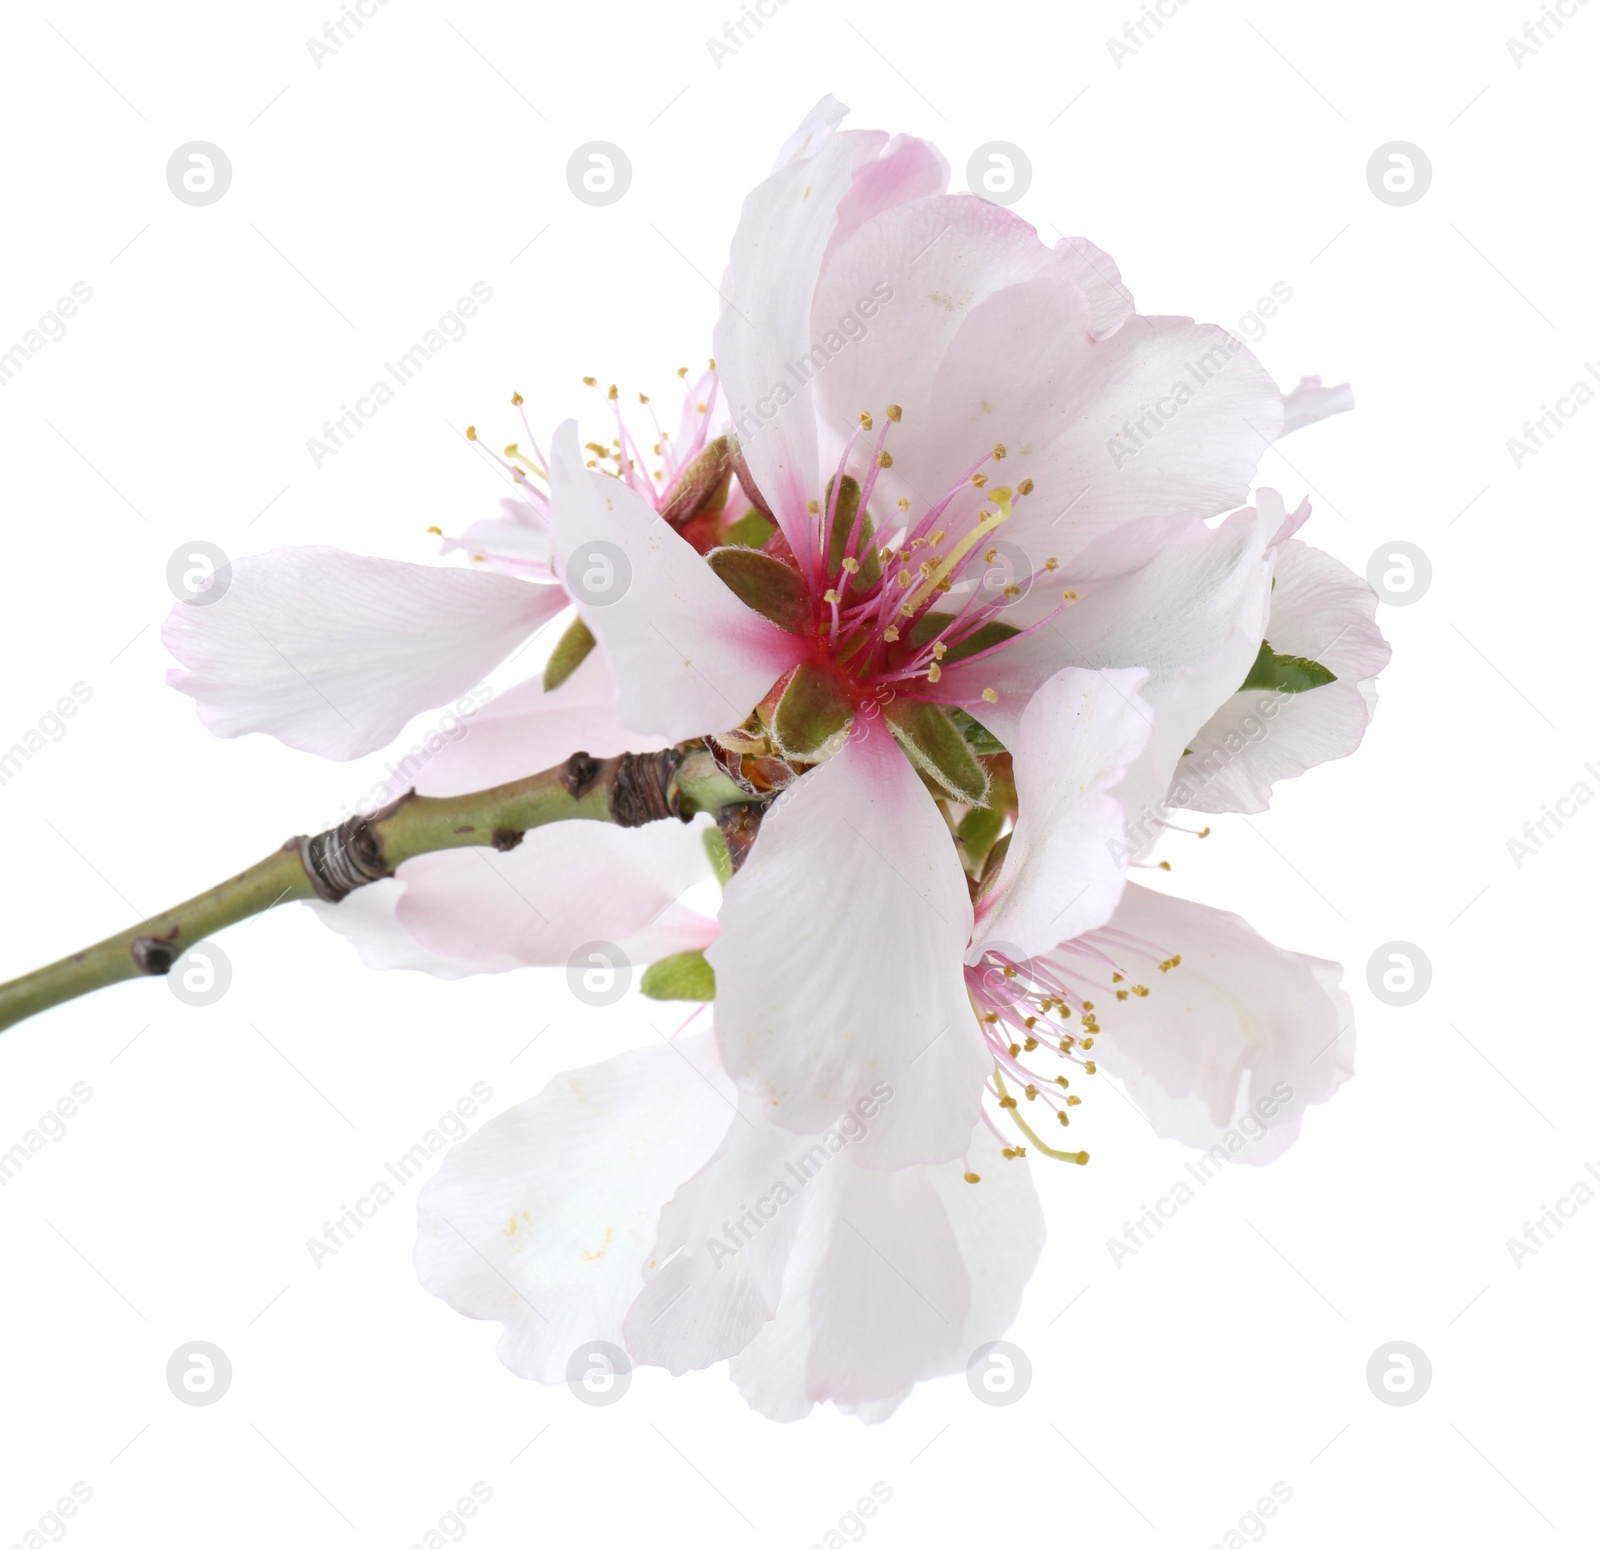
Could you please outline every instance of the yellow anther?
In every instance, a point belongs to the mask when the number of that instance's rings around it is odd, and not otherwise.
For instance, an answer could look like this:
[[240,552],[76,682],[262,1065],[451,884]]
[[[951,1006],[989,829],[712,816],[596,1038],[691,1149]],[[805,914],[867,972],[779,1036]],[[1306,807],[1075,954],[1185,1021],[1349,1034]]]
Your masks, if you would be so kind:
[[891,625],[884,631],[883,638],[886,642],[891,643],[896,641],[900,638],[899,631],[897,626]]
[[981,691],[981,696],[984,701],[991,704],[997,703],[999,697],[996,691],[990,687],[986,687]]
[[474,441],[478,438],[475,427],[470,425],[466,429],[465,434],[467,439]]
[[980,1175],[972,1171],[968,1171],[963,1174],[964,1180],[970,1184],[977,1184],[980,1180]]
[[927,673],[927,681],[931,683],[938,683],[942,675],[942,667],[936,662],[929,665]]
[[993,450],[993,458],[996,460],[1002,460],[1006,455],[1006,450],[1003,445],[997,443]]
[[597,379],[592,376],[584,376],[582,379],[584,385],[592,387],[597,386]]
[[429,534],[437,536],[443,536],[442,528],[436,526],[430,526],[426,529]]
[[514,391],[510,401],[512,405],[520,407],[524,402],[523,396],[518,392]]
[[902,417],[902,410],[900,405],[891,403],[887,406],[886,411],[887,416],[892,422],[899,423]]
[[1032,493],[1034,484],[1031,478],[1024,478],[1017,487],[1017,492],[1019,496],[1026,496]]
[[887,469],[893,465],[893,459],[887,450],[883,450],[878,453],[876,461],[879,468]]
[[873,420],[871,414],[863,410],[858,416],[858,421],[862,429],[866,431],[872,430],[873,426]]

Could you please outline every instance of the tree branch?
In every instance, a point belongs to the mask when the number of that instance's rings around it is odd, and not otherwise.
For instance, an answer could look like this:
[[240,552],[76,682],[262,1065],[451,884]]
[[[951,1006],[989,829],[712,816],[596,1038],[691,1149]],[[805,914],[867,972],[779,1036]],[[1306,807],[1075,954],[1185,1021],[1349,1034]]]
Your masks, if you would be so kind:
[[595,759],[580,751],[552,769],[483,791],[450,797],[424,797],[410,791],[376,813],[356,817],[318,835],[292,837],[278,851],[212,889],[88,948],[0,986],[0,1030],[77,996],[133,977],[165,974],[194,944],[224,928],[288,901],[318,898],[335,904],[357,888],[393,875],[403,862],[421,854],[468,846],[514,849],[527,831],[553,822],[578,819],[635,827],[672,816],[687,821],[697,813],[744,806],[757,799],[727,775],[697,741],[653,753]]

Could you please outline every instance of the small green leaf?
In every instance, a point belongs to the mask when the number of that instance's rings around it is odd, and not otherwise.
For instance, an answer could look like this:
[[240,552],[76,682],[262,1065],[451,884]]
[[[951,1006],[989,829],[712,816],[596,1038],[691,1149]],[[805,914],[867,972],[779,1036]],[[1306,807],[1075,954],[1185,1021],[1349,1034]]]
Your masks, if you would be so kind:
[[950,717],[974,752],[979,755],[994,755],[1008,751],[1003,743],[987,728],[965,710],[954,708],[949,711]]
[[810,597],[806,582],[795,569],[776,557],[748,548],[725,546],[712,550],[707,559],[714,571],[747,606],[790,633],[805,634],[813,624]]
[[962,733],[942,707],[926,701],[903,699],[894,701],[884,713],[890,729],[913,764],[949,794],[969,804],[982,805],[988,793],[988,777]]
[[719,828],[711,827],[703,830],[703,841],[706,852],[719,886],[725,888],[733,873],[733,862],[725,839]]
[[[992,620],[959,642],[951,645],[942,659],[942,665],[952,665],[1000,644],[1021,632],[1017,628],[998,620]],[[930,611],[917,619],[909,631],[909,639],[916,645],[924,645],[936,638],[954,619],[954,615]]]
[[1312,659],[1276,653],[1264,639],[1255,662],[1238,691],[1270,691],[1293,694],[1302,692],[1336,681],[1336,674]]
[[847,728],[854,718],[854,706],[843,693],[833,675],[809,663],[803,663],[794,672],[779,701],[773,720],[773,733],[784,752],[790,757],[807,758],[820,752],[830,740]]
[[640,992],[652,999],[709,1002],[715,999],[715,974],[701,950],[693,950],[672,955],[657,961],[646,969],[640,980]]
[[1005,812],[987,807],[973,807],[963,818],[957,829],[957,837],[967,854],[973,872],[981,872],[985,858],[998,838],[1006,820]]
[[775,524],[753,507],[726,529],[723,540],[726,545],[761,550],[776,530]]
[[547,663],[543,681],[544,691],[550,691],[564,683],[583,662],[595,645],[595,638],[581,618],[575,618],[556,645]]

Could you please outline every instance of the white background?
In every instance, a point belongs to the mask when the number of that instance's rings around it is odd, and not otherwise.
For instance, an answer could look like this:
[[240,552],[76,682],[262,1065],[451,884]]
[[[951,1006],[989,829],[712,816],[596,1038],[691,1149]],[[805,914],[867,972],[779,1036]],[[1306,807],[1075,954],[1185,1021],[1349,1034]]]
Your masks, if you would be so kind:
[[[94,299],[0,391],[0,477],[8,548],[0,585],[0,745],[18,738],[79,680],[94,698],[0,793],[1,975],[24,971],[170,904],[341,813],[377,770],[321,764],[261,737],[214,741],[163,679],[168,556],[198,538],[236,554],[309,541],[420,561],[434,552],[424,529],[492,514],[498,478],[460,437],[469,421],[511,440],[513,387],[541,430],[575,410],[603,430],[580,374],[667,396],[676,366],[703,362],[738,201],[823,90],[851,104],[854,122],[932,136],[956,168],[990,139],[1024,147],[1034,178],[1018,208],[1048,239],[1081,232],[1111,252],[1141,308],[1232,324],[1279,280],[1295,292],[1256,351],[1285,386],[1307,371],[1355,384],[1358,408],[1267,455],[1259,478],[1317,506],[1309,536],[1359,571],[1392,539],[1420,545],[1435,573],[1425,598],[1380,614],[1396,652],[1362,753],[1281,789],[1272,813],[1171,845],[1172,888],[1242,912],[1278,942],[1345,962],[1359,1017],[1358,1076],[1271,1168],[1232,1170],[1118,1269],[1105,1242],[1181,1177],[1185,1156],[1107,1092],[1083,1111],[1089,1168],[1038,1168],[1051,1237],[1011,1338],[1032,1357],[1033,1389],[1013,1408],[980,1406],[959,1377],[923,1389],[876,1429],[825,1411],[785,1428],[751,1414],[719,1370],[675,1380],[649,1370],[609,1409],[513,1379],[492,1354],[498,1329],[458,1318],[412,1277],[412,1189],[318,1270],[304,1243],[479,1079],[501,1111],[559,1071],[650,1039],[651,1002],[592,1012],[549,970],[454,983],[370,972],[305,910],[289,909],[226,934],[234,985],[212,1008],[184,1007],[160,980],[117,986],[0,1037],[0,1150],[80,1080],[94,1090],[67,1132],[0,1190],[0,1544],[11,1545],[78,1479],[95,1493],[69,1526],[75,1543],[413,1544],[477,1480],[495,1493],[469,1527],[473,1543],[814,1544],[878,1480],[894,1497],[867,1526],[883,1546],[1036,1537],[1097,1546],[1215,1544],[1279,1480],[1294,1492],[1266,1536],[1288,1544],[1592,1542],[1600,1201],[1517,1269],[1505,1241],[1598,1162],[1592,906],[1600,808],[1581,813],[1518,870],[1505,843],[1600,760],[1589,624],[1596,606],[1592,405],[1518,471],[1505,444],[1600,351],[1593,286],[1593,89],[1600,6],[1585,7],[1518,71],[1506,47],[1534,3],[1392,6],[1191,0],[1119,70],[1106,47],[1136,3],[959,9],[792,0],[720,70],[708,51],[734,0],[565,8],[391,0],[319,70],[307,50],[334,4],[10,9],[1,25],[5,348],[79,280]],[[305,442],[478,280],[494,301],[346,450],[315,469]],[[179,1405],[163,1381],[168,1354],[197,1338],[229,1352],[234,1385],[214,1408]],[[589,139],[622,145],[634,167],[628,195],[598,210],[568,192],[566,158]],[[1428,1352],[1433,1387],[1410,1408],[1379,1404],[1363,1377],[1371,1353],[1399,1338]],[[1368,957],[1395,938],[1425,949],[1434,982],[1412,1007],[1385,1007],[1365,987]],[[172,150],[198,138],[226,149],[234,181],[211,207],[180,204],[164,181]],[[1428,195],[1396,209],[1368,191],[1368,156],[1396,138],[1422,146],[1434,166]]]

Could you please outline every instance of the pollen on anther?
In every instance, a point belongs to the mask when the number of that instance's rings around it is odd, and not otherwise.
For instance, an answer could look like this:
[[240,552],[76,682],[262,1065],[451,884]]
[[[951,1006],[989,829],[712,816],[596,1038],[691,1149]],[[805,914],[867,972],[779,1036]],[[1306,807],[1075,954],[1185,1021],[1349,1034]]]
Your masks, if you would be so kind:
[[900,405],[891,403],[887,406],[886,411],[887,416],[892,422],[899,423],[902,417],[902,410]]
[[1046,570],[1053,572],[1059,568],[1059,563],[1057,559],[1053,557],[1047,557],[1045,564]]
[[510,400],[512,405],[520,407],[525,401],[522,395],[518,392],[514,391]]
[[927,681],[931,683],[938,683],[942,675],[942,669],[938,663],[934,662],[929,667],[927,673]]
[[987,687],[982,690],[981,696],[984,701],[990,704],[997,703],[999,695],[993,688]]
[[896,641],[900,638],[898,627],[891,625],[884,632],[883,637],[886,642],[892,643]]
[[972,1171],[968,1171],[963,1174],[964,1180],[970,1184],[977,1184],[980,1180],[980,1175]]
[[1079,593],[1075,590],[1068,590],[1063,593],[1063,600],[1069,602],[1076,602],[1079,598]]
[[615,402],[619,395],[617,385],[613,383],[608,387],[607,397],[608,401]]
[[583,384],[590,387],[597,386],[597,379],[592,376],[584,376],[582,379]]
[[426,529],[429,534],[437,536],[443,536],[442,528],[435,526],[430,526]]
[[876,457],[877,464],[880,468],[887,469],[893,465],[893,459],[887,450],[881,450]]
[[1171,863],[1165,859],[1157,863],[1159,869],[1169,872],[1172,870]]
[[984,487],[988,483],[987,476],[980,473],[976,473],[971,476],[970,482],[973,487],[980,488]]
[[997,443],[993,450],[993,458],[996,460],[1001,460],[1005,458],[1006,454],[1006,450],[1003,444]]
[[475,426],[469,425],[466,429],[465,433],[467,440],[476,441],[477,437]]
[[1034,486],[1032,478],[1025,478],[1017,485],[1017,493],[1021,496],[1026,496],[1032,493]]
[[873,428],[873,420],[871,414],[862,410],[858,416],[858,421],[862,429],[870,432]]
[[859,562],[852,557],[845,557],[841,563],[841,567],[847,574],[854,575],[859,572],[860,568]]

